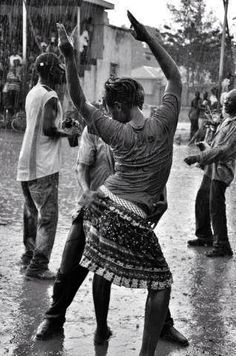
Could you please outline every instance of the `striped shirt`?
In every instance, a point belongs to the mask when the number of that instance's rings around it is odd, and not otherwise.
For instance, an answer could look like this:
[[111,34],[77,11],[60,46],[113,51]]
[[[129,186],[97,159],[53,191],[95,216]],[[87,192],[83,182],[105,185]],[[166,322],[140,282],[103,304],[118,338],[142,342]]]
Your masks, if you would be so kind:
[[137,205],[148,214],[152,214],[156,202],[158,202],[168,179],[172,163],[173,141],[177,123],[180,106],[180,100],[175,94],[165,93],[163,98],[162,103],[154,117],[145,119],[140,126],[136,126],[136,122],[132,121],[125,124],[112,120],[99,110],[93,114],[92,123],[92,127],[112,149],[115,162],[115,173],[107,178],[104,185],[107,189],[120,198],[127,200]]

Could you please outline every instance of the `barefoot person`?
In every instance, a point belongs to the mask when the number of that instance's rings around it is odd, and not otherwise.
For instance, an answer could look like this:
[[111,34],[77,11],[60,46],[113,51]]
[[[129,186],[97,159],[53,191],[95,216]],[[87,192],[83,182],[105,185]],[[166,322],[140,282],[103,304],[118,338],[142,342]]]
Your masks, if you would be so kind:
[[[179,71],[174,61],[160,45],[132,15],[128,13],[129,18],[134,29],[132,33],[136,39],[147,43],[158,61],[167,79],[167,85],[158,114],[153,119],[145,119],[142,112],[138,106],[140,91],[136,81],[129,78],[123,78],[107,82],[105,86],[105,101],[113,120],[87,102],[78,78],[73,48],[62,25],[58,25],[61,50],[65,58],[69,91],[74,104],[85,119],[88,126],[112,148],[115,161],[115,173],[109,176],[97,194],[88,190],[84,194],[84,201],[86,208],[84,214],[84,228],[86,239],[86,243],[81,265],[109,281],[118,285],[130,288],[147,288],[148,292],[145,315],[144,330],[140,356],[153,356],[155,351],[167,312],[172,281],[172,276],[161,250],[158,240],[146,218],[155,210],[155,203],[159,200],[168,179],[172,163],[173,139],[178,118],[182,85]],[[100,312],[104,304],[101,290],[95,301],[95,310],[97,322],[97,333],[109,337],[110,333],[105,317]]]
[[[53,288],[52,302],[50,307],[46,312],[45,317],[38,329],[36,335],[36,339],[46,340],[63,331],[63,327],[65,320],[67,309],[72,302],[76,293],[88,274],[88,270],[79,265],[84,248],[85,242],[85,238],[83,230],[83,213],[80,202],[83,192],[88,189],[95,190],[101,186],[109,175],[114,173],[114,162],[112,152],[109,146],[103,142],[99,136],[92,134],[88,132],[88,127],[86,127],[81,136],[76,169],[79,186],[78,203],[74,213],[72,223],[64,249],[60,267]],[[182,346],[188,346],[188,340],[174,327],[174,323],[169,310],[161,333],[161,337],[166,340],[176,343]],[[156,205],[155,214],[152,215],[152,222],[157,224],[162,215],[166,210],[167,206],[166,201],[166,195],[163,191],[163,198]],[[100,312],[106,316],[108,312],[111,284],[107,281],[103,279],[103,287],[104,289],[103,298],[108,301]],[[95,280],[100,277],[94,274],[94,299],[96,299],[96,292],[99,293],[96,287],[101,285]],[[104,338],[96,333],[94,340],[96,344],[103,343]],[[142,108],[144,96],[140,94],[140,103],[137,105]]]

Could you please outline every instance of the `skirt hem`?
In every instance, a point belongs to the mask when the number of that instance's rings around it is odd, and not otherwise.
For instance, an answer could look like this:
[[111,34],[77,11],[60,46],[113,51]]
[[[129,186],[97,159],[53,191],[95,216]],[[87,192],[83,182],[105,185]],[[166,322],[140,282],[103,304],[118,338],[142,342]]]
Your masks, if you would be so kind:
[[153,281],[134,279],[135,278],[130,279],[126,277],[123,277],[119,276],[113,272],[110,272],[107,268],[99,267],[96,263],[90,262],[92,261],[84,256],[81,261],[80,264],[81,266],[98,275],[104,278],[110,282],[118,286],[122,286],[127,288],[140,289],[162,290],[165,289],[170,288],[173,282],[173,281],[172,277],[169,278],[162,282],[160,281]]

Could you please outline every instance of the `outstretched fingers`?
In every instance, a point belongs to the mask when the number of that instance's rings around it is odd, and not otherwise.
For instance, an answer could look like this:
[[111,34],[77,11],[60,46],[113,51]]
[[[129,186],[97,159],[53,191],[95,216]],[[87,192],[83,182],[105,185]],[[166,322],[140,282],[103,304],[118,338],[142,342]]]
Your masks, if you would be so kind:
[[68,41],[68,38],[64,25],[60,23],[55,24],[57,25],[57,27],[59,42],[62,43]]
[[62,54],[66,57],[73,55],[74,48],[73,45],[71,38],[67,35],[67,33],[63,24],[59,23],[57,23],[58,37],[58,45]]
[[127,15],[132,26],[135,28],[135,25],[139,24],[139,23],[136,18],[132,15],[132,14],[128,9],[127,14]]
[[130,31],[133,36],[136,40],[142,41],[146,41],[147,36],[147,32],[145,26],[138,21],[132,14],[130,11],[127,11],[127,15],[129,19],[131,24],[131,28]]

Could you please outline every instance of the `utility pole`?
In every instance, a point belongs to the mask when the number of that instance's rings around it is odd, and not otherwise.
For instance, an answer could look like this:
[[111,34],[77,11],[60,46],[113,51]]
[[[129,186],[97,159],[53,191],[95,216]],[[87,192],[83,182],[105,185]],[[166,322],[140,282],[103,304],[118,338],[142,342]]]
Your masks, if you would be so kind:
[[228,4],[229,0],[223,0],[224,10],[223,30],[222,32],[221,45],[220,57],[219,72],[219,94],[217,95],[220,95],[221,89],[221,85],[223,78],[224,60],[225,43],[225,39],[226,31],[227,20]]
[[22,19],[23,17],[22,26],[22,45],[23,51],[22,49],[23,61],[24,66],[26,63],[27,57],[26,59],[27,43],[27,15],[26,0],[23,0],[22,3]]
[[22,20],[23,18],[22,25],[22,50],[23,63],[22,87],[22,91],[24,100],[25,102],[26,90],[26,84],[27,66],[27,5],[26,1],[28,0],[22,0]]

